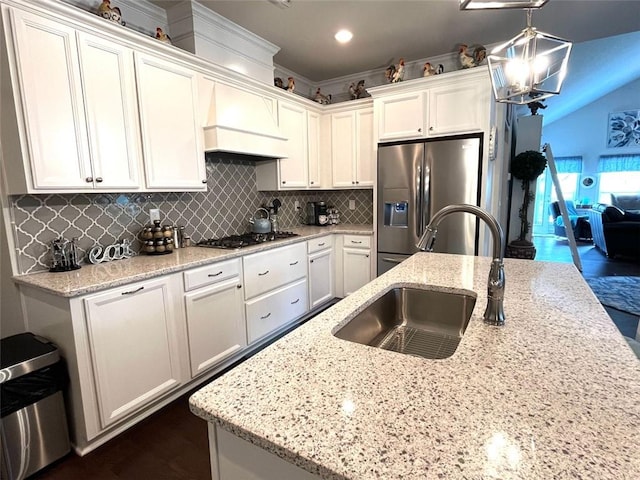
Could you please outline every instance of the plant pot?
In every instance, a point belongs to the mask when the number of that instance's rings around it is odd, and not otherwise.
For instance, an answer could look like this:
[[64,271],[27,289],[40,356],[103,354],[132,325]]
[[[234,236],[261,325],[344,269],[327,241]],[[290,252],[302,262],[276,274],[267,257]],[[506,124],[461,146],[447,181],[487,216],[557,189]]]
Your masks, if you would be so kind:
[[535,259],[536,252],[536,248],[532,243],[528,242],[515,241],[509,243],[506,248],[505,253],[505,257],[508,258],[524,259],[533,260]]

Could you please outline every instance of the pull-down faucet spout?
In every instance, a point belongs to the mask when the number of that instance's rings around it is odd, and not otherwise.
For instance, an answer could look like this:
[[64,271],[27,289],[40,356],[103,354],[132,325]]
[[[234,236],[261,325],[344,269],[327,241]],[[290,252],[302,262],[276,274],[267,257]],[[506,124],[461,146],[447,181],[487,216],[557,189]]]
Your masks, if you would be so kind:
[[496,219],[487,211],[476,206],[464,204],[446,206],[437,212],[431,219],[417,245],[420,250],[430,252],[432,251],[436,240],[437,228],[442,219],[452,213],[459,212],[471,213],[484,221],[491,230],[493,246],[493,258],[488,279],[488,302],[483,316],[484,322],[491,325],[502,326],[505,322],[505,317],[503,309],[503,303],[505,283],[505,278],[503,262],[503,255],[505,239],[503,231]]

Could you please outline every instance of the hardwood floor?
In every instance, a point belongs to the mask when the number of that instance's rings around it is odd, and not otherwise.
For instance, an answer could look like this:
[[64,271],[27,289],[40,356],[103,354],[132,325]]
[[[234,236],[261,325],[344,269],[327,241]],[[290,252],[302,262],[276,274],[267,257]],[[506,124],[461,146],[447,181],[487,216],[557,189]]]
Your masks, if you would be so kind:
[[[36,474],[32,479],[63,480],[80,480],[167,479],[203,480],[210,478],[206,422],[191,414],[188,407],[189,395],[185,395],[101,447],[83,457],[71,454]],[[592,245],[583,243],[578,246],[585,278],[617,275],[640,276],[640,263],[617,259],[609,260]],[[537,250],[536,261],[552,261],[572,263],[572,257],[566,240],[549,237],[538,237],[534,239]],[[623,334],[633,337],[638,325],[637,317],[605,307],[607,311]]]

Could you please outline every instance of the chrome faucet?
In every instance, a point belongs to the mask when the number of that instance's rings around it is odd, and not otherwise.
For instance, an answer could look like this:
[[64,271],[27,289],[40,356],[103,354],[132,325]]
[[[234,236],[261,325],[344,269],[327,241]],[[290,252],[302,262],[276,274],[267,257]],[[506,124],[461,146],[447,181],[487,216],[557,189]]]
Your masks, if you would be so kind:
[[484,221],[491,231],[493,244],[493,258],[488,279],[488,302],[483,317],[486,324],[501,326],[505,324],[505,317],[503,309],[503,303],[505,283],[505,278],[503,262],[503,255],[505,239],[503,231],[496,219],[487,211],[476,206],[464,204],[446,206],[437,212],[431,219],[417,245],[420,250],[430,252],[432,251],[436,240],[437,228],[442,219],[452,213],[459,212],[471,213]]

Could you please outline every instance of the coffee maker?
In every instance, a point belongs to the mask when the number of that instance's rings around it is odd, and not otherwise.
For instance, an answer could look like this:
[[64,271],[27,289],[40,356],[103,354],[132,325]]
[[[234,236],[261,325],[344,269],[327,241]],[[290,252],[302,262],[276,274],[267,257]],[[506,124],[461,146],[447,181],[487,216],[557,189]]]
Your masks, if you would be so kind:
[[325,226],[329,224],[328,210],[327,207],[326,202],[322,201],[316,202],[307,202],[306,221],[307,225]]

